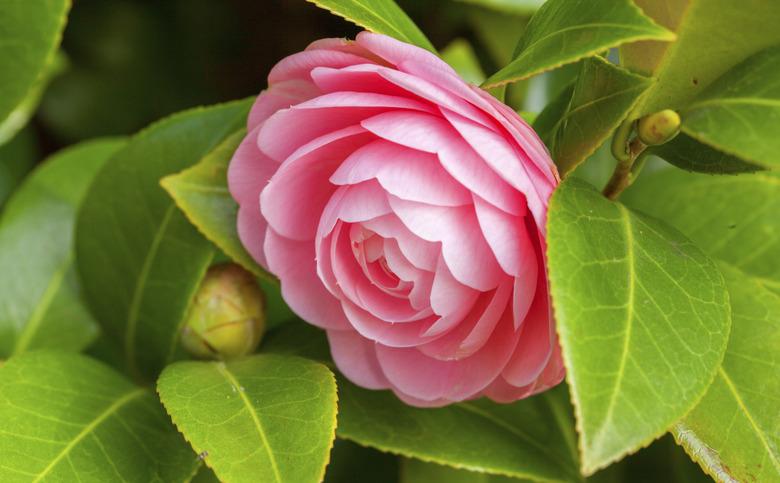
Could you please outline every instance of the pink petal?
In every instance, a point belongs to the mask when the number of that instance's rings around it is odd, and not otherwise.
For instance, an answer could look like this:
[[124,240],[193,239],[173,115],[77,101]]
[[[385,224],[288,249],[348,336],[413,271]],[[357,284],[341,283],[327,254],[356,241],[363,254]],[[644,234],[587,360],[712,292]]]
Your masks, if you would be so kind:
[[268,223],[282,236],[298,240],[309,240],[314,238],[320,219],[326,204],[337,187],[327,181],[342,160],[352,152],[371,140],[371,136],[362,131],[359,127],[350,127],[316,139],[300,149],[282,165],[262,192],[260,198],[261,210]]
[[323,92],[338,92],[342,91],[359,92],[368,92],[403,97],[408,96],[408,92],[379,75],[378,66],[369,64],[361,64],[338,69],[323,67],[315,68],[311,74],[314,84]]
[[257,145],[257,139],[260,127],[256,127],[243,139],[233,155],[228,168],[227,178],[228,184],[232,197],[240,204],[250,204],[259,209],[259,194],[279,167],[279,164],[261,153]]
[[421,238],[430,242],[442,242],[442,253],[444,260],[456,279],[462,283],[476,289],[484,291],[495,288],[505,274],[496,260],[482,233],[472,206],[458,207],[440,207],[403,200],[390,195],[390,205],[398,217],[410,231]]
[[541,373],[550,359],[553,347],[554,330],[545,281],[544,277],[540,277],[537,295],[525,319],[522,323],[520,338],[514,353],[501,374],[509,383],[515,386],[524,386],[532,383]]
[[353,326],[363,337],[390,347],[413,347],[433,339],[433,337],[424,337],[423,333],[436,321],[436,316],[430,316],[413,322],[395,323],[386,321],[376,317],[347,300],[342,301],[344,311]]
[[318,230],[318,236],[325,236],[332,230],[337,220],[341,220],[350,223],[362,222],[392,213],[386,194],[376,180],[369,180],[358,184],[337,187],[336,191],[322,212]]
[[512,276],[528,278],[535,286],[538,261],[534,247],[526,226],[526,218],[513,216],[474,196],[474,205],[477,218],[483,234],[502,269]]
[[407,110],[427,111],[431,109],[419,102],[399,97],[371,93],[337,92],[320,96],[287,109],[276,112],[266,120],[260,132],[258,141],[260,149],[273,159],[282,162],[301,146],[325,134],[358,124],[365,119],[387,111],[397,112]]
[[[459,323],[471,309],[479,296],[479,292],[463,284],[456,280],[444,262],[440,258],[431,289],[430,301],[431,307],[436,314],[446,317],[454,323]],[[438,334],[443,328],[444,323],[439,323],[431,329]]]
[[374,343],[362,337],[357,333],[351,330],[347,331],[337,331],[329,330],[327,334],[331,352],[334,361],[340,372],[357,385],[370,389],[385,389],[389,387],[389,383],[385,377],[377,360]]
[[422,48],[406,43],[397,40],[391,37],[366,31],[363,31],[357,35],[355,42],[359,45],[390,63],[397,66],[402,63],[408,60],[413,60],[420,63],[432,64],[443,70],[448,70],[454,74],[455,72],[451,67],[434,54]]
[[310,81],[299,79],[294,79],[275,84],[264,91],[258,96],[249,113],[247,124],[248,130],[253,130],[278,110],[285,109],[315,97],[321,94],[320,90]]
[[534,393],[534,384],[529,384],[521,387],[515,386],[506,381],[503,377],[499,376],[483,391],[484,395],[488,397],[492,400],[501,403],[511,403],[530,396]]
[[545,146],[531,126],[508,106],[502,103],[486,92],[473,86],[472,91],[482,98],[486,104],[493,107],[499,113],[496,117],[500,123],[504,126],[517,143],[529,157],[535,166],[553,185],[557,185],[560,179],[556,167]]
[[449,123],[439,117],[428,114],[408,111],[409,112],[388,112],[365,120],[360,124],[367,130],[384,139],[409,148],[438,155],[444,169],[464,186],[484,199],[513,214],[523,214],[526,210],[525,197],[513,188],[489,167],[485,162],[460,136]]
[[338,68],[358,64],[370,63],[371,61],[363,57],[354,54],[336,50],[319,49],[307,50],[293,54],[281,60],[273,67],[268,76],[268,82],[270,86],[284,81],[296,79],[310,80],[309,73],[315,68],[320,66]]
[[504,132],[508,133],[529,157],[539,172],[547,178],[549,182],[557,185],[559,179],[556,168],[549,155],[544,145],[531,127],[510,108],[480,88],[466,84],[460,77],[452,73],[450,69],[443,69],[439,66],[429,63],[408,60],[403,63],[402,70],[411,74],[431,80],[436,85],[446,89],[481,109],[491,119],[495,120],[502,127]]
[[303,319],[312,324],[325,329],[346,330],[351,328],[338,300],[329,293],[317,275],[314,254],[314,246],[312,242],[308,241],[301,242],[285,238],[276,233],[272,228],[268,228],[266,235],[264,249],[270,270],[280,279],[283,298],[293,311]]
[[413,348],[391,348],[377,344],[377,356],[383,372],[394,388],[413,398],[431,401],[442,399],[457,401],[471,397],[483,389],[499,375],[517,341],[517,334],[513,329],[510,312],[506,311],[485,347],[470,357],[455,361],[442,361],[430,358]]
[[504,138],[492,131],[471,122],[459,115],[445,110],[444,114],[447,119],[482,158],[499,176],[526,196],[529,208],[538,224],[543,222],[548,200],[552,191],[553,187],[548,181],[538,175],[537,171],[528,169],[529,161],[522,155]]
[[385,140],[379,139],[352,153],[336,171],[331,178],[331,182],[341,185],[358,183],[375,177],[386,191],[400,198],[443,206],[458,206],[472,203],[470,193],[443,170],[435,155],[410,149]]
[[483,347],[494,330],[502,315],[506,312],[512,291],[512,283],[508,280],[500,285],[495,291],[482,294],[479,300],[466,317],[456,328],[443,337],[419,347],[424,354],[440,360],[455,360],[467,357]]
[[384,255],[390,269],[402,279],[411,282],[413,285],[408,297],[413,308],[420,310],[430,306],[430,298],[434,278],[434,274],[428,271],[419,269],[406,259],[395,239],[389,238],[384,240]]
[[426,270],[431,272],[435,271],[441,251],[441,246],[437,243],[430,243],[420,238],[414,234],[394,215],[386,215],[362,223],[363,226],[377,233],[385,238],[392,238],[396,240],[401,251],[406,259],[419,269]]
[[353,303],[382,320],[390,322],[404,322],[422,319],[431,314],[430,310],[419,311],[412,308],[407,300],[397,298],[380,290],[367,279],[354,255],[348,234],[340,225],[333,231],[333,241],[331,247],[330,259],[334,276],[344,295]]
[[257,263],[268,271],[268,263],[264,251],[264,245],[268,223],[261,215],[258,202],[256,205],[247,203],[239,207],[237,219],[237,231],[242,244]]

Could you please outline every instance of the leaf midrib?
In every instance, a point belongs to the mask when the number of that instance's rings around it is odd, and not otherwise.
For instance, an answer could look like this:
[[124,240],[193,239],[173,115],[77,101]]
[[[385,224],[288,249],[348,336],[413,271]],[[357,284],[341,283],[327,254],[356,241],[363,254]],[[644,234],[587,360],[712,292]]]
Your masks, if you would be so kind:
[[266,451],[275,480],[279,483],[283,482],[281,475],[279,471],[278,464],[273,453],[264,428],[257,413],[241,387],[240,383],[230,371],[224,363],[220,362],[215,365],[217,370],[228,382],[236,391],[239,395],[244,405],[248,411],[253,421],[263,447]]
[[40,481],[55,468],[58,463],[81,441],[90,434],[103,422],[109,417],[117,412],[120,408],[134,399],[146,393],[146,390],[139,388],[136,388],[124,394],[110,405],[78,433],[47,466],[43,471],[36,476],[32,483],[36,483]]
[[626,362],[628,358],[634,315],[635,291],[635,273],[634,238],[631,226],[630,214],[627,208],[620,204],[616,204],[620,212],[626,243],[626,258],[628,282],[628,294],[626,306],[626,328],[619,366],[616,376],[615,385],[606,410],[599,433],[593,440],[595,446],[602,446],[608,425],[611,420],[612,416],[620,389],[624,377]]
[[733,396],[735,401],[749,422],[765,449],[775,469],[780,473],[780,463],[766,438],[765,434],[758,425],[742,399],[740,394],[732,380],[723,367],[722,365],[719,369],[719,374],[726,384]]
[[19,354],[25,351],[29,346],[37,330],[40,326],[63,282],[66,274],[72,263],[74,257],[72,251],[65,260],[60,265],[51,276],[46,288],[24,326],[17,340],[12,353]]
[[125,334],[125,346],[126,362],[128,366],[133,372],[138,373],[139,369],[135,360],[135,338],[140,310],[140,305],[144,297],[143,296],[145,286],[165,232],[174,212],[175,205],[170,203],[159,226],[145,257],[143,265],[137,281],[129,309],[126,329]]

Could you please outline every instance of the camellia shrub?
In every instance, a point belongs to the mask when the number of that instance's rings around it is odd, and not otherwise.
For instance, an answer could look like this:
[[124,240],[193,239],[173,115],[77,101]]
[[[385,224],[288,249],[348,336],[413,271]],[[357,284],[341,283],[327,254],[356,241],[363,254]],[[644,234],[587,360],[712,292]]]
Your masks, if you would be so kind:
[[780,3],[772,0],[435,0],[438,17],[424,24],[465,22],[467,35],[436,34],[447,41],[436,47],[393,0],[311,0],[360,28],[353,38],[312,38],[304,50],[278,59],[256,97],[184,110],[125,137],[101,137],[69,145],[33,168],[30,121],[48,91],[49,81],[69,69],[67,56],[58,49],[70,8],[68,0],[0,0],[0,457],[0,481],[328,482],[699,481],[780,482],[780,177]]

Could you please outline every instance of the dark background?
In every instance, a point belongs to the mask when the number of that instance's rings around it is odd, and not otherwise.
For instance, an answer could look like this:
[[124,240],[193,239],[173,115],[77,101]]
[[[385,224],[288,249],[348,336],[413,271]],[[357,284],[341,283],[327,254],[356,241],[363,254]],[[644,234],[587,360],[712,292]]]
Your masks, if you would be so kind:
[[[45,154],[77,141],[98,136],[129,134],[166,115],[186,108],[256,95],[266,87],[266,76],[272,66],[282,58],[303,49],[313,40],[326,37],[353,37],[361,29],[303,0],[75,0],[64,35],[62,48],[68,60],[68,68],[50,84],[33,124]],[[474,15],[497,15],[454,0],[403,0],[398,2],[440,49],[456,36],[475,41]],[[496,60],[483,50],[480,55],[488,70],[495,69]],[[518,16],[518,35],[525,22]]]

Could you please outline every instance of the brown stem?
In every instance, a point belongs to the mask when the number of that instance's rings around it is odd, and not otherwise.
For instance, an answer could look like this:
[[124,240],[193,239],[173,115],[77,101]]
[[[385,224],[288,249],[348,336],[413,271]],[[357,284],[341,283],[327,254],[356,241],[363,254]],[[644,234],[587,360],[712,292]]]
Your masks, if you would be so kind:
[[611,177],[603,191],[603,195],[611,200],[615,200],[631,183],[635,177],[631,175],[634,164],[639,158],[643,158],[646,146],[638,138],[634,138],[629,145],[628,154],[627,159],[619,159],[615,169]]

